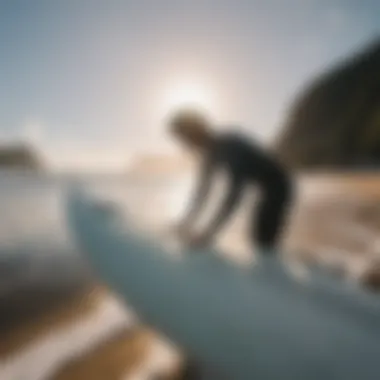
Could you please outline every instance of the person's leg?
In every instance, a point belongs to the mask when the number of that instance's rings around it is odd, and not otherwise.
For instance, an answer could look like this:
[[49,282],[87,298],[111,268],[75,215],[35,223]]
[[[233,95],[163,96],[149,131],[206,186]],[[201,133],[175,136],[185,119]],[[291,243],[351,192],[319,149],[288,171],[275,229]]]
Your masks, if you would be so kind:
[[277,254],[276,253],[277,244],[279,236],[280,218],[282,213],[278,206],[278,204],[268,197],[264,197],[259,204],[254,212],[254,215],[251,222],[251,238],[252,242],[257,248],[260,254],[271,255]]
[[251,223],[251,238],[252,242],[258,249],[260,253],[268,255],[276,255],[279,248],[279,244],[281,237],[281,233],[285,223],[286,223],[291,203],[291,189],[289,185],[284,185],[282,186],[278,186],[263,192],[263,197],[257,207],[253,212],[253,217]]

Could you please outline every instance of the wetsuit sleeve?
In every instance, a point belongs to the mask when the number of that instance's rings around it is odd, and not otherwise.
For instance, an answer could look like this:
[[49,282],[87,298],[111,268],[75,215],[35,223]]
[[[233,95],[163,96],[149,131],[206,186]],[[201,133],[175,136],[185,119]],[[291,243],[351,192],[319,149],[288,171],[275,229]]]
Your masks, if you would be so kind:
[[201,166],[201,169],[196,188],[191,202],[190,207],[184,219],[183,224],[188,227],[193,223],[201,210],[208,195],[216,169],[217,164],[214,156],[210,155],[205,160]]
[[242,177],[233,177],[230,182],[230,187],[225,198],[224,199],[218,213],[211,223],[209,227],[206,232],[206,236],[211,238],[214,234],[218,232],[228,220],[231,215],[235,209],[241,197],[243,190],[245,182]]

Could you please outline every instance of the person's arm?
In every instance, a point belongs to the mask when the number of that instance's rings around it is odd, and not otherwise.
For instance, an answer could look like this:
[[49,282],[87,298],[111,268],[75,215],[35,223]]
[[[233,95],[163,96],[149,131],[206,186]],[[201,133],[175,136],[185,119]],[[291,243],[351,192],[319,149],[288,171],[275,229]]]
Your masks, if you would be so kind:
[[244,189],[245,181],[242,179],[244,178],[236,177],[231,179],[230,183],[230,187],[228,192],[216,216],[212,221],[207,229],[204,234],[207,238],[210,238],[219,231],[228,220],[231,215],[235,209],[238,203],[241,198],[243,187]]
[[188,229],[195,220],[203,206],[205,201],[207,198],[211,186],[212,180],[216,170],[216,161],[212,156],[208,156],[201,166],[201,172],[198,179],[198,183],[195,191],[188,211],[181,224],[182,228]]

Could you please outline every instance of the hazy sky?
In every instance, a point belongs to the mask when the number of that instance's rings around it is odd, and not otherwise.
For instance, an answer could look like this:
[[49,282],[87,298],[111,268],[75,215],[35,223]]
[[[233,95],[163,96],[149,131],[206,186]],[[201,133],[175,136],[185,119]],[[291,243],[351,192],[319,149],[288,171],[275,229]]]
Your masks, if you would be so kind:
[[211,113],[221,121],[237,123],[264,139],[270,139],[280,126],[289,103],[306,82],[328,65],[337,61],[380,34],[380,1],[375,0],[68,0],[0,0],[0,137],[4,139],[25,136],[42,145],[44,150],[57,161],[81,161],[89,163],[104,160],[114,164],[132,150],[166,147],[162,123],[163,116],[178,103],[185,100],[194,100],[209,108]]

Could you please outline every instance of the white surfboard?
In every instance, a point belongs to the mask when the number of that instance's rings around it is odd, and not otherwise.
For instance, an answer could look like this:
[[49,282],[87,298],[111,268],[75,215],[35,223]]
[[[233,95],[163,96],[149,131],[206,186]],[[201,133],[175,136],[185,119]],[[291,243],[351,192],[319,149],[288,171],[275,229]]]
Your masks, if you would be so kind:
[[[144,322],[160,331],[208,370],[216,372],[226,379],[339,380],[377,380],[379,376],[380,334],[379,325],[371,322],[370,316],[379,321],[378,306],[366,301],[361,315],[360,308],[355,307],[355,317],[344,313],[342,307],[334,308],[331,296],[324,305],[322,301],[322,292],[304,287],[288,278],[278,281],[259,273],[249,273],[209,252],[172,257],[158,240],[150,239],[136,232],[132,225],[121,223],[116,212],[104,212],[86,197],[74,191],[68,196],[67,211],[69,226],[77,243],[103,281],[131,305]],[[356,303],[350,300],[348,310]],[[340,289],[335,294],[345,294]]]

